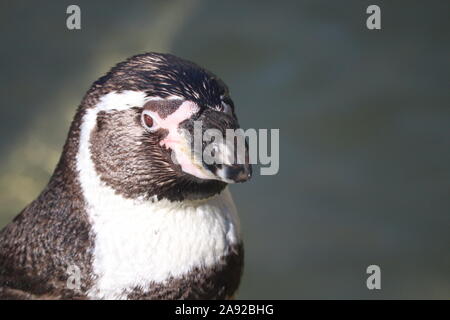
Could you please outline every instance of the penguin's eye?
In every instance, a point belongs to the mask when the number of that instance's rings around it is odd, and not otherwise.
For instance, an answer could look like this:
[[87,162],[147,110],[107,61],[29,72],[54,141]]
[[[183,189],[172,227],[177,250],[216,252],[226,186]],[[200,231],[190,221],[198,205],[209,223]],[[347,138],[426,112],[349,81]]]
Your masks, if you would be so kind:
[[149,111],[145,110],[144,110],[141,117],[141,121],[144,127],[149,131],[154,131],[158,129],[158,126],[155,120],[154,121],[154,117]]
[[143,118],[144,120],[145,125],[150,128],[153,127],[153,118],[147,114],[144,114]]

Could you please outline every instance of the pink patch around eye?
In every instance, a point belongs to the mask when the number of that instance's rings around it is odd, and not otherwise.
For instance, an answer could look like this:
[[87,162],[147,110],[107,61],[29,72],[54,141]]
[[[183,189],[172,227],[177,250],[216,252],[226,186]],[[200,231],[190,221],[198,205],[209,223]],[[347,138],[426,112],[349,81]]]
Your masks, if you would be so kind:
[[190,118],[199,111],[199,107],[194,103],[190,101],[184,101],[175,112],[163,119],[156,119],[161,128],[168,130],[168,134],[160,143],[160,145],[171,149],[175,154],[176,163],[181,166],[181,169],[185,172],[203,179],[211,179],[211,177],[205,174],[200,165],[196,164],[191,157],[190,151],[190,147],[186,141],[186,137],[182,135],[179,126],[180,123]]
[[178,131],[180,123],[188,119],[193,115],[199,111],[199,107],[193,102],[189,101],[184,101],[179,107],[176,111],[169,115],[164,119],[157,119],[160,126],[165,129],[169,132],[165,139],[163,139],[159,144],[169,147],[175,143],[180,142],[180,139],[184,139],[183,138]]

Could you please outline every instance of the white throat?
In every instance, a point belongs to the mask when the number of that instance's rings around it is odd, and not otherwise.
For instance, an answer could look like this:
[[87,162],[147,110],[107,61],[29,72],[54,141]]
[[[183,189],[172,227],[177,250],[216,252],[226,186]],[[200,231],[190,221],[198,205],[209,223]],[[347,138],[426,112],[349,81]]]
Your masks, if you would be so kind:
[[79,177],[95,239],[93,251],[93,270],[96,276],[95,284],[89,291],[89,295],[94,298],[118,299],[127,297],[127,292],[137,287],[146,288],[152,283],[162,283],[171,277],[177,278],[181,277],[197,267],[215,265],[228,251],[230,246],[240,242],[239,222],[234,203],[227,188],[221,194],[205,200],[173,202],[167,200],[155,201],[126,199],[101,181],[95,169],[90,152],[90,135],[96,124],[98,111],[119,110],[144,105],[145,95],[139,92],[126,91],[121,93],[111,93],[102,98],[96,107],[87,111],[82,120],[79,148],[77,156],[77,166]]

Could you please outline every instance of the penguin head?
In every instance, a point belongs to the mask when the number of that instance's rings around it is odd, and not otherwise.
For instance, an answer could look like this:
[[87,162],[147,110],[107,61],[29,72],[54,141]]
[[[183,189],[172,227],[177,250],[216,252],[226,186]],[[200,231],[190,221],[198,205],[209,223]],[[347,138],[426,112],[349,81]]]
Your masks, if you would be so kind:
[[[80,127],[80,150],[86,150],[78,154],[78,162],[87,166],[91,163],[102,182],[111,187],[117,192],[129,198],[147,198],[154,197],[175,201],[206,198],[222,191],[228,183],[247,181],[251,175],[251,167],[248,157],[248,147],[244,140],[243,146],[238,145],[240,140],[236,137],[231,140],[227,135],[239,129],[235,108],[227,87],[219,78],[193,63],[168,54],[148,53],[132,57],[112,68],[110,72],[96,81],[86,95],[79,110],[82,119]],[[83,170],[83,165],[79,166]]]

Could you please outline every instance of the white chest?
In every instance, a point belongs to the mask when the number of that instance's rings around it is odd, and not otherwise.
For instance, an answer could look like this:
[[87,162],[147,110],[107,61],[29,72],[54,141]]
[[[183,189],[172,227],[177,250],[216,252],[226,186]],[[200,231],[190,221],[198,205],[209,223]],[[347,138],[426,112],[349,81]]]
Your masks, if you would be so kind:
[[215,197],[203,202],[182,202],[172,203],[165,201],[154,203],[129,200],[114,194],[105,186],[88,197],[89,208],[88,212],[92,222],[95,239],[95,245],[93,253],[93,270],[98,278],[90,293],[95,298],[121,298],[123,293],[138,286],[144,287],[153,282],[162,283],[170,277],[178,278],[197,267],[215,265],[231,246],[239,242],[239,224],[234,205],[228,190]]
[[[93,259],[93,271],[96,277],[94,283],[88,294],[93,298],[121,299],[126,297],[126,291],[139,286],[146,288],[151,282],[161,283],[170,277],[178,278],[196,267],[214,265],[226,253],[230,246],[239,243],[239,223],[235,207],[229,191],[225,190],[220,194],[207,200],[197,201],[170,202],[166,200],[154,202],[127,199],[115,193],[113,189],[103,183],[98,176],[90,155],[90,135],[96,123],[97,112],[106,109],[116,109],[127,108],[142,103],[144,93],[132,93],[137,101],[129,101],[130,94],[116,96],[113,102],[118,105],[109,106],[105,101],[96,108],[87,110],[81,126],[80,143],[76,161],[80,183],[85,199],[87,212],[92,226],[94,238]],[[116,98],[128,97],[127,103]]]

